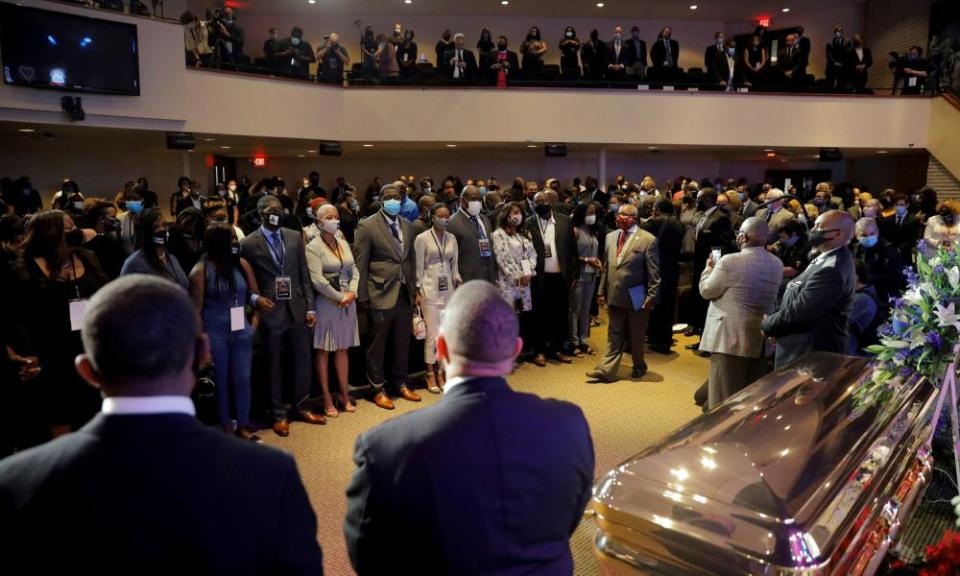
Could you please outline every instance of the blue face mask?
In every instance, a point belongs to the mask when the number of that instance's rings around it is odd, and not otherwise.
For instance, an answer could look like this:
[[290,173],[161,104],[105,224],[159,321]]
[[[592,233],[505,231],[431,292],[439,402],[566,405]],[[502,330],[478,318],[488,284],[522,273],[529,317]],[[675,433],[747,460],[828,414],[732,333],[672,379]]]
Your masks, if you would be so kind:
[[895,209],[897,215],[900,216],[904,216],[907,212],[907,207],[905,206],[897,206]]
[[858,238],[858,243],[865,248],[872,248],[877,244],[878,240],[878,236],[874,235],[872,236],[867,236]]
[[400,213],[401,207],[401,202],[395,199],[391,199],[383,202],[383,209],[385,213],[392,217],[396,216]]
[[793,236],[785,239],[781,239],[781,243],[788,248],[791,248],[796,245],[797,241],[799,240],[799,236]]
[[609,207],[610,211],[615,214],[619,212],[620,206],[619,204],[610,204]]
[[138,200],[139,201],[126,201],[125,206],[128,211],[135,214],[139,214],[143,209],[143,202]]
[[479,187],[479,191],[482,197],[486,195],[488,191],[489,190],[485,187]]

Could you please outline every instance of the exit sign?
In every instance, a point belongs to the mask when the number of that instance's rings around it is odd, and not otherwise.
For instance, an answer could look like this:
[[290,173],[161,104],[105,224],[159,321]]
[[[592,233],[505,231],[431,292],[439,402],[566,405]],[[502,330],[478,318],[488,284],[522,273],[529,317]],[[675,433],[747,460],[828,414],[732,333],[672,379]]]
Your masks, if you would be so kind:
[[253,166],[258,168],[262,168],[266,167],[267,163],[267,157],[259,156],[253,158]]
[[755,25],[760,27],[767,28],[771,27],[772,19],[769,17],[760,17],[755,21]]

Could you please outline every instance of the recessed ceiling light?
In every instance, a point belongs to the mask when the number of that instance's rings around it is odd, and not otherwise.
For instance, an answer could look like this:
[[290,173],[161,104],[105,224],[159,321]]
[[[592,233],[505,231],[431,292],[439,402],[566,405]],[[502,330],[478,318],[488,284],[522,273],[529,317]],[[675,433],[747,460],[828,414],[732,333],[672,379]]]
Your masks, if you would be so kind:
[[455,148],[459,145],[455,144],[447,144],[446,147],[449,148]]
[[537,148],[538,146],[534,144],[529,144],[525,147],[530,149]]
[[605,5],[603,2],[599,2],[595,5],[599,8],[603,8]]
[[362,147],[367,148],[373,148],[374,146],[374,144],[370,144],[369,143],[365,144],[362,144]]
[[763,149],[763,152],[775,152],[775,149],[771,148],[767,148]]
[[501,5],[505,6],[509,5],[509,0],[502,0],[501,3]]
[[231,146],[220,146],[220,149],[227,150],[231,149]]
[[207,142],[214,142],[215,140],[215,138],[204,138],[204,141]]
[[22,128],[18,130],[18,132],[23,133],[34,133],[35,131],[35,129],[29,128]]
[[310,149],[312,150],[308,150],[305,152],[310,153],[315,153],[318,151]]
[[404,0],[404,3],[408,5],[411,4],[412,4],[413,0]]
[[791,9],[788,7],[786,7],[782,9],[783,14],[784,13],[789,13]]
[[690,10],[696,10],[698,9],[698,5],[694,4],[689,6]]
[[308,0],[308,3],[311,4],[316,4],[316,0]]
[[306,156],[303,154],[298,154],[297,157],[299,158],[303,158]]
[[879,150],[875,152],[878,154],[886,154],[889,152],[886,150]]
[[657,150],[660,149],[656,146],[648,146],[648,150]]

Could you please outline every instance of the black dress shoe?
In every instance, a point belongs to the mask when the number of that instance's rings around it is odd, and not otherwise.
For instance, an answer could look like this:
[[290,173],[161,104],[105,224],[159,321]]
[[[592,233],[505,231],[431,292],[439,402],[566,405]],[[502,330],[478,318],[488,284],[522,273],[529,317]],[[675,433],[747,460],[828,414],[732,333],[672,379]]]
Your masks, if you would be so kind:
[[667,346],[648,345],[648,348],[650,351],[665,355],[668,355],[672,353],[671,348]]
[[683,332],[684,336],[691,337],[697,335],[700,331],[696,328],[693,327],[689,327]]
[[700,344],[699,342],[691,344],[685,345],[685,349],[693,351],[695,351],[699,350],[699,346]]
[[648,370],[646,366],[639,368],[634,368],[631,373],[631,379],[637,379],[641,378],[646,374]]

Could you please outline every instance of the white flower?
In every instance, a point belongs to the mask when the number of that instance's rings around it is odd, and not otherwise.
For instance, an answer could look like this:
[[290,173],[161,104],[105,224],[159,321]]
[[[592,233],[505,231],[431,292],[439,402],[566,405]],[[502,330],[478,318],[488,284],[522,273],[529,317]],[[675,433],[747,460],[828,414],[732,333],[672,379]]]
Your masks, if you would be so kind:
[[956,291],[960,285],[960,268],[956,266],[947,271],[948,280],[952,288]]
[[940,304],[936,304],[936,314],[939,324],[943,328],[947,328],[952,326],[960,332],[960,316],[955,311],[955,306],[952,301],[946,308]]
[[903,295],[903,300],[905,304],[910,305],[917,305],[923,300],[923,296],[921,291],[922,287],[918,287],[907,290]]
[[907,341],[892,339],[885,338],[881,338],[881,344],[889,348],[900,349],[909,348],[911,344]]
[[934,268],[942,264],[942,259],[938,256],[929,261],[930,268]]

